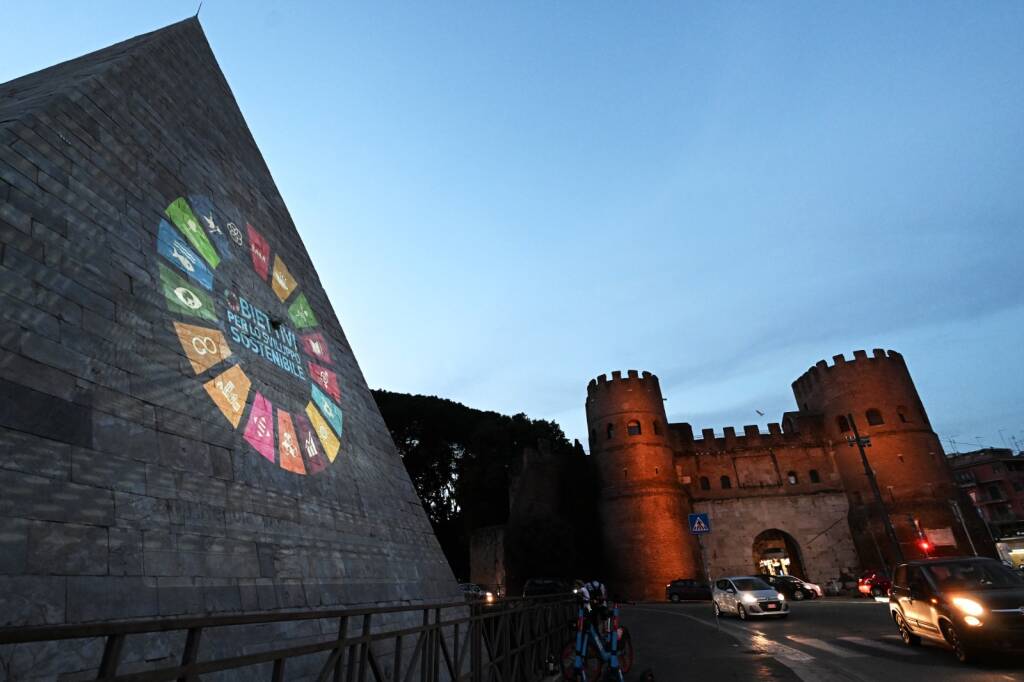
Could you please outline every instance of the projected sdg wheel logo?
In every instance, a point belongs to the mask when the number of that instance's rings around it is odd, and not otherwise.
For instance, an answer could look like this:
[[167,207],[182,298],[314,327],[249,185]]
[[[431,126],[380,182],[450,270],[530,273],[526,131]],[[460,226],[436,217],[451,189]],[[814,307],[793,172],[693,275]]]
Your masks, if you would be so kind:
[[174,332],[195,375],[217,410],[258,454],[284,470],[301,475],[322,473],[339,455],[343,430],[339,383],[332,354],[317,317],[282,258],[262,234],[227,205],[217,206],[205,196],[180,197],[167,206],[157,230],[157,271]]

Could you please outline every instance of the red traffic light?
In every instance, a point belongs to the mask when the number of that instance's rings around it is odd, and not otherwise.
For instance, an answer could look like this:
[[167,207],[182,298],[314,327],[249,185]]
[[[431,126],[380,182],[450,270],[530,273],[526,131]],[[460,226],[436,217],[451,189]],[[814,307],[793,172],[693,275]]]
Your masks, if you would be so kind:
[[918,544],[918,545],[922,551],[927,553],[931,548],[931,544],[926,540],[921,539]]

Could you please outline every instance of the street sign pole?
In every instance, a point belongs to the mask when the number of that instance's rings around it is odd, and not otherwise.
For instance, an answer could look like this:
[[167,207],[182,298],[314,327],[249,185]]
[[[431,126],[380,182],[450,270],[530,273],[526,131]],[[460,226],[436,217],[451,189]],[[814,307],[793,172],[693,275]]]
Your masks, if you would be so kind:
[[[712,601],[714,601],[713,593],[714,585],[710,573],[706,553],[703,542],[703,534],[698,534],[697,536],[706,580],[708,581],[709,591],[712,597]],[[720,617],[717,610],[713,609],[715,614],[716,624],[716,629],[720,631]]]
[[[713,591],[714,587],[708,564],[707,556],[703,542],[703,535],[711,532],[711,525],[709,515],[706,513],[689,514],[688,523],[691,534],[697,535],[702,564],[712,599],[714,603]],[[715,616],[716,620],[716,629],[720,630],[720,625],[719,616],[716,610]]]

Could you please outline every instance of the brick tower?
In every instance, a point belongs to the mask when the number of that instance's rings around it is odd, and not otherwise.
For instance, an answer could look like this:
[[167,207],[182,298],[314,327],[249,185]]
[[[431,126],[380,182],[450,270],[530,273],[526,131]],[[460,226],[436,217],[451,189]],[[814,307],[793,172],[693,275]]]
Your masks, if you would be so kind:
[[[971,539],[978,551],[987,549],[987,540],[968,499],[963,499],[953,480],[940,442],[932,427],[901,354],[876,348],[870,358],[864,350],[855,351],[852,362],[837,354],[831,366],[821,360],[792,384],[801,412],[822,417],[825,437],[834,442],[837,467],[850,503],[850,525],[864,566],[878,565],[880,553],[886,565],[892,565],[894,554],[857,448],[849,446],[846,440],[853,435],[850,415],[861,435],[871,437],[866,452],[906,560],[925,557],[919,542],[920,533],[931,534],[934,547],[927,552],[931,555],[972,554]],[[951,535],[955,545],[940,544]],[[965,533],[964,524],[970,529],[971,540]],[[957,505],[965,520],[958,518]]]
[[600,513],[610,574],[607,578],[612,593],[634,599],[664,599],[664,584],[677,578],[697,576],[700,564],[696,544],[686,528],[687,515],[691,510],[689,498],[678,482],[660,386],[657,377],[648,372],[629,371],[626,379],[616,370],[609,381],[604,374],[589,383],[586,407],[591,453],[596,458],[602,489]]

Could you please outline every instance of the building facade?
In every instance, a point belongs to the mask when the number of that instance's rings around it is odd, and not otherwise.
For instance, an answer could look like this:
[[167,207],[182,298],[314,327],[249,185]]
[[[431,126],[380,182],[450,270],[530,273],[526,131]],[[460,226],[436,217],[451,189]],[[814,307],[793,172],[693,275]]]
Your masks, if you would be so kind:
[[[970,509],[970,502],[955,483],[943,451],[900,353],[875,349],[872,355],[856,350],[851,361],[838,354],[831,365],[820,360],[792,384],[797,407],[766,429],[746,425],[741,433],[728,426],[718,436],[712,428],[696,434],[689,423],[668,423],[658,378],[647,371],[601,375],[588,385],[586,406],[591,452],[600,473],[602,523],[611,577],[623,593],[634,598],[663,598],[665,583],[681,577],[786,571],[820,583],[869,568],[889,566],[903,558],[993,551],[985,529]],[[707,512],[713,531],[697,542],[686,522],[692,512]],[[880,495],[873,492],[858,448],[851,441],[855,429],[867,441],[864,452],[877,481]],[[887,535],[886,516],[894,529],[896,542]]]
[[987,448],[976,451],[952,454],[949,459],[956,481],[975,505],[977,512],[986,523],[1001,557],[1017,566],[1024,565],[1024,456],[1009,449]]

